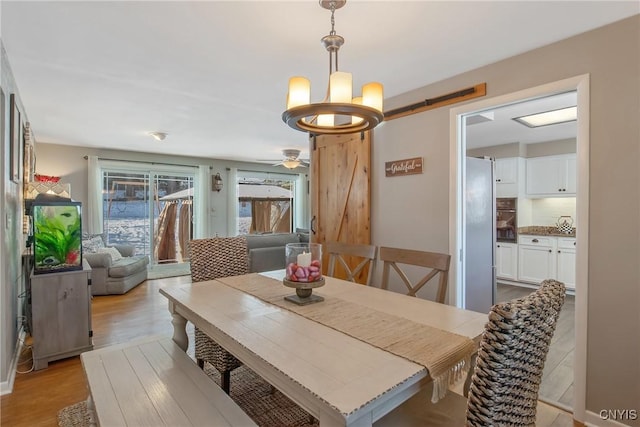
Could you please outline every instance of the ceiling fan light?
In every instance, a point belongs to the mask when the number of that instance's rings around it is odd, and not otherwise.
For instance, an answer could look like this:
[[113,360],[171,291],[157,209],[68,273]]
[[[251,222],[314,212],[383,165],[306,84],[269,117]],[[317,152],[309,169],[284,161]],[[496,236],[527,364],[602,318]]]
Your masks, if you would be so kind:
[[373,108],[381,112],[383,111],[383,84],[376,82],[372,82],[364,85],[362,89],[362,104]]
[[351,73],[336,71],[330,75],[330,103],[350,103],[352,99],[352,75]]
[[287,109],[302,105],[306,105],[310,103],[310,82],[307,78],[303,77],[296,76],[289,79],[289,88],[287,98]]
[[282,163],[283,166],[289,169],[293,169],[299,166],[301,162],[299,162],[301,161],[296,159],[294,160],[290,159],[288,160],[284,160]]

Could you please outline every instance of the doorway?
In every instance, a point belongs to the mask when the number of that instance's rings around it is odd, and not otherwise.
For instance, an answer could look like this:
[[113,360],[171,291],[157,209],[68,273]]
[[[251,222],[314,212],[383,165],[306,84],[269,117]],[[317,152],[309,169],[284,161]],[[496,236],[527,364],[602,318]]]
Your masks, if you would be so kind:
[[460,254],[452,263],[451,280],[454,285],[450,303],[460,307],[465,307],[464,297],[466,288],[465,277],[465,212],[463,195],[465,194],[466,137],[465,124],[467,116],[489,109],[571,91],[577,91],[578,121],[576,140],[577,169],[576,214],[579,223],[584,224],[576,241],[576,281],[578,289],[575,298],[575,354],[573,370],[573,411],[578,420],[585,415],[586,381],[586,313],[588,293],[587,263],[588,257],[588,187],[589,143],[589,76],[583,75],[572,78],[477,102],[451,109],[450,114],[451,131],[450,156],[452,166],[450,184],[450,221],[453,225],[450,230],[450,253]]

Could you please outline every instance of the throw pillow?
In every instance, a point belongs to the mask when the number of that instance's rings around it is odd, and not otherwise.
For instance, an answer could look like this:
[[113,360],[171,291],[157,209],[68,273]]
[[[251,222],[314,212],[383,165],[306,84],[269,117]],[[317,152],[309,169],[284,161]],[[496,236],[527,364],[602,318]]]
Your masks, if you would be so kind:
[[100,248],[96,251],[99,253],[107,253],[111,256],[112,262],[115,262],[123,258],[119,251],[116,248],[112,247],[102,247],[104,248]]
[[100,249],[104,248],[105,246],[101,236],[95,236],[83,241],[82,242],[83,251],[86,253],[96,253]]

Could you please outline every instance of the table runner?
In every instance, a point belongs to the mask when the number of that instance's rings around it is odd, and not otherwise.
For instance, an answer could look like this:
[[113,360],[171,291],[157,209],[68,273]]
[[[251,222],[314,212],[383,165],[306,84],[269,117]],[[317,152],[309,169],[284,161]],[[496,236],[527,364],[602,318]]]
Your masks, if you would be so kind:
[[302,316],[425,367],[434,382],[432,399],[434,403],[445,395],[451,385],[466,374],[470,365],[470,358],[476,347],[473,341],[466,337],[422,324],[332,296],[324,294],[325,302],[301,306],[283,299],[292,293],[292,289],[284,286],[281,281],[258,274],[253,274],[216,279],[220,282],[249,294],[269,303],[296,313]]

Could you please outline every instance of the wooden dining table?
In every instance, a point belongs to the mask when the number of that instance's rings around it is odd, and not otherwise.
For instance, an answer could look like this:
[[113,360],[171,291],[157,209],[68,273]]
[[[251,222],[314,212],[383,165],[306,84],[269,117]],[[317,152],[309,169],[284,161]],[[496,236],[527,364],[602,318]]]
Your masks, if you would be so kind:
[[[415,327],[421,336],[429,333],[450,334],[450,337],[469,341],[478,344],[487,319],[487,315],[325,276],[325,285],[312,291],[326,300],[307,307],[299,306],[280,297],[280,293],[294,293],[281,283],[285,270],[166,287],[160,289],[161,294],[168,298],[174,329],[173,340],[186,352],[188,342],[186,323],[190,321],[247,366],[320,421],[320,426],[369,426],[415,394],[428,387],[433,377],[425,366],[395,350],[395,341],[388,347],[366,337],[373,334],[366,327],[372,315],[388,323],[392,320]],[[442,344],[432,345],[429,351],[438,353],[437,357],[446,357],[451,347],[447,345],[449,335],[439,339]],[[343,321],[341,315],[331,317],[340,307],[348,307],[350,321]],[[360,322],[366,333],[354,332],[349,324]],[[405,333],[411,338],[411,332],[404,329],[393,332],[400,337]],[[370,328],[375,332],[378,328],[375,324]],[[322,320],[324,315],[329,316],[329,321]]]

